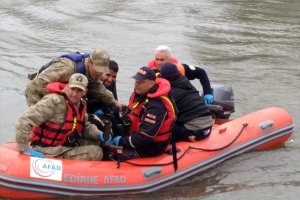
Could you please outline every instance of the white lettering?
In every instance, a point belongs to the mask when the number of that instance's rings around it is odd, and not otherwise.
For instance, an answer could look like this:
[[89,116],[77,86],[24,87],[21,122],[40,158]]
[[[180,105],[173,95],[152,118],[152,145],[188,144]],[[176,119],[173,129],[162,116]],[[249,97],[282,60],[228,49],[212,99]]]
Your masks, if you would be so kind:
[[63,178],[64,182],[74,183],[85,184],[96,184],[100,183],[98,181],[98,176],[86,176],[76,175],[68,174],[64,174]]
[[104,184],[115,184],[126,183],[126,176],[104,176]]

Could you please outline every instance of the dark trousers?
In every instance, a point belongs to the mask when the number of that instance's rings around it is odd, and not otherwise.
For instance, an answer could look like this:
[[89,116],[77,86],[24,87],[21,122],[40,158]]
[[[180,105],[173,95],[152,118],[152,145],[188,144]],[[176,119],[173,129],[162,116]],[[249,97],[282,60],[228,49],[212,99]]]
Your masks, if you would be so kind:
[[190,130],[186,129],[183,125],[175,124],[173,127],[172,133],[174,138],[176,142],[179,141],[189,141],[188,137],[191,136],[196,136],[196,140],[200,140],[205,138],[209,136],[212,127],[209,127],[195,131],[196,130]]
[[135,149],[131,148],[123,148],[123,150],[122,154],[118,155],[118,158],[121,160],[119,161],[123,161],[136,158],[151,157],[157,156],[162,154],[163,153],[164,153],[170,142],[168,139],[167,141],[161,142],[154,142],[143,147],[139,147]]

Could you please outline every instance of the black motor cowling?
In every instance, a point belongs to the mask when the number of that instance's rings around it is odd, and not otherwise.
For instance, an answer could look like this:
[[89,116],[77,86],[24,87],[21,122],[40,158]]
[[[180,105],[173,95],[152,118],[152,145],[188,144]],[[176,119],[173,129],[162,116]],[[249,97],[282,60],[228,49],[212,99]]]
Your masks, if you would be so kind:
[[232,87],[228,85],[218,84],[211,84],[211,86],[213,90],[214,102],[210,105],[209,106],[210,111],[211,111],[215,118],[220,119],[229,119],[232,112],[233,114],[234,110],[234,96],[233,92]]

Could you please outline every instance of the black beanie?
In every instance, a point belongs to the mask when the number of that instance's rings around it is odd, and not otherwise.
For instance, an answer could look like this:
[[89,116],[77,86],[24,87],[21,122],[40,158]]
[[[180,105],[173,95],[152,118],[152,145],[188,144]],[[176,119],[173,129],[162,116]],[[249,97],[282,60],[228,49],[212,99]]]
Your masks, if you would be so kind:
[[176,65],[170,62],[167,62],[165,63],[161,66],[160,73],[161,78],[166,78],[164,79],[172,80],[176,79],[180,77],[180,74],[178,70]]

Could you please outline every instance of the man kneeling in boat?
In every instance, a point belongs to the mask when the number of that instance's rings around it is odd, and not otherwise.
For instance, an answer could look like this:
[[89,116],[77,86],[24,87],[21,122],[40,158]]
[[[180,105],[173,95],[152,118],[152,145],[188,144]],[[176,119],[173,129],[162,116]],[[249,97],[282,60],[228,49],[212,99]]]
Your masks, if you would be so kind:
[[176,105],[177,111],[177,118],[174,126],[172,131],[175,141],[193,141],[200,140],[206,138],[210,134],[213,121],[211,114],[208,108],[200,97],[199,93],[186,77],[181,75],[178,70],[175,64],[167,62],[161,66],[161,77],[166,79],[170,82],[171,86],[171,90],[170,94],[174,100]]
[[26,154],[37,157],[43,157],[48,156],[76,160],[101,160],[103,156],[103,152],[100,146],[104,139],[103,132],[99,131],[96,126],[88,121],[88,116],[86,112],[86,106],[82,98],[87,92],[88,79],[83,74],[75,73],[70,78],[68,84],[59,83],[57,82],[49,83],[47,87],[48,91],[48,95],[44,96],[40,101],[28,108],[18,120],[16,126],[16,138],[18,149],[22,154]]
[[153,70],[147,67],[141,67],[138,71],[132,78],[135,79],[135,88],[130,98],[129,105],[130,112],[128,115],[131,120],[131,125],[129,133],[129,136],[118,136],[113,139],[114,145],[123,146],[122,152],[119,156],[120,161],[134,158],[158,156],[165,151],[170,142],[171,136],[171,127],[175,119],[175,114],[173,106],[168,96],[170,89],[170,85],[168,81],[160,78],[156,78],[155,73]]

